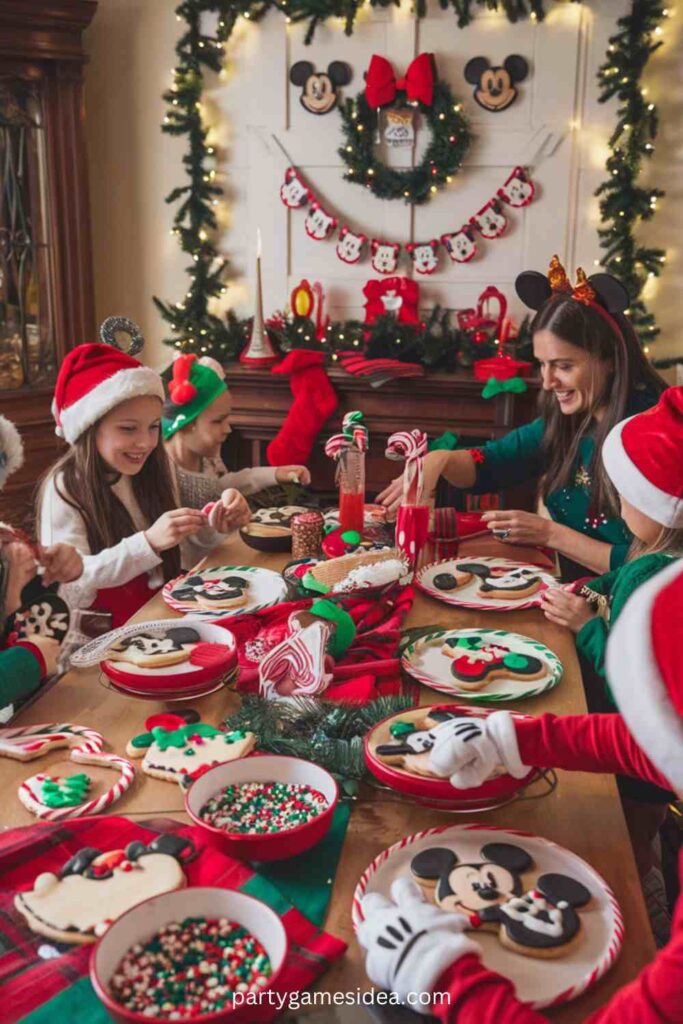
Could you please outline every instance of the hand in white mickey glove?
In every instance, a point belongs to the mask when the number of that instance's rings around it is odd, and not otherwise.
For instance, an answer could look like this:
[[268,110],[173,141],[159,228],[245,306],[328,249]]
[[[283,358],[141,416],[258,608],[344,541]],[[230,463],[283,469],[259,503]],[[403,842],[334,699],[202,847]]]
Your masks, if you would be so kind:
[[[405,1003],[409,993],[432,993],[440,975],[456,960],[469,953],[480,955],[481,950],[476,943],[462,934],[470,923],[464,915],[444,911],[428,903],[416,883],[406,878],[395,879],[391,889],[392,901],[378,893],[368,893],[360,901],[364,919],[357,931],[358,942],[366,951],[366,972],[371,981],[386,990],[394,992]],[[429,1007],[411,1003],[411,1007],[418,1012],[429,1014]]]
[[459,789],[471,789],[481,786],[491,775],[498,765],[503,765],[507,773],[516,778],[523,778],[531,769],[521,761],[516,735],[514,720],[508,711],[500,711],[483,718],[469,717],[457,718],[443,722],[431,730],[435,740],[430,756],[430,766],[435,773],[443,777],[448,777],[452,785]]

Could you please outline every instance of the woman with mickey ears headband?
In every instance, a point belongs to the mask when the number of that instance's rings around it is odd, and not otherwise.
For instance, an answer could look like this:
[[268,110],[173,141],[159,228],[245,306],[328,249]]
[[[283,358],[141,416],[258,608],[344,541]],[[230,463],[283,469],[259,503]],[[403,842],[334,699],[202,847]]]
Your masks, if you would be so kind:
[[[625,312],[630,300],[625,287],[608,273],[596,274],[587,279],[581,268],[577,272],[577,285],[572,287],[556,255],[552,258],[548,275],[529,270],[519,275],[515,284],[518,297],[536,313],[531,325],[535,359],[539,362],[542,387],[539,418],[478,449],[430,452],[425,461],[425,493],[432,498],[441,475],[454,486],[476,493],[495,492],[534,478],[540,481],[540,495],[551,518],[510,508],[485,513],[488,528],[504,542],[548,547],[557,550],[564,579],[571,580],[617,568],[625,560],[633,538],[620,516],[613,489],[599,458],[603,443],[615,423],[655,405],[666,384],[648,363]],[[393,510],[400,502],[400,478],[378,495],[378,500]]]

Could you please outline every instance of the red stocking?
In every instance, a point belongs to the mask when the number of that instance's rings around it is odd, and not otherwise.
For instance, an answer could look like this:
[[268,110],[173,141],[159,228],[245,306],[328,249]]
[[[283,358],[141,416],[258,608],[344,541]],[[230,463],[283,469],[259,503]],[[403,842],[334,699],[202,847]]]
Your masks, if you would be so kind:
[[267,458],[271,466],[306,464],[310,456],[316,439],[325,422],[337,407],[338,400],[324,367],[325,352],[312,350],[297,349],[290,352],[283,361],[272,368],[271,373],[290,375],[291,379],[290,385],[294,400],[280,431],[267,448]]

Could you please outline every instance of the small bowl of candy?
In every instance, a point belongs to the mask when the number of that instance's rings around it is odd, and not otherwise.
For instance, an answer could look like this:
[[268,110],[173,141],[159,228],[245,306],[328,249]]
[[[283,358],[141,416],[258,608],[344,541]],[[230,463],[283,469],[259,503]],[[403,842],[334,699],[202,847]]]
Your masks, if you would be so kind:
[[214,887],[191,887],[158,895],[130,909],[112,924],[91,953],[90,978],[97,995],[116,1024],[144,1024],[150,1020],[192,1019],[210,1024],[262,1021],[269,1004],[260,1005],[259,997],[274,985],[287,958],[288,944],[285,930],[277,914],[262,901],[237,891]]
[[274,755],[260,755],[218,765],[195,780],[185,796],[186,811],[212,844],[221,851],[242,859],[264,861],[287,859],[309,849],[321,840],[330,828],[338,797],[338,789],[334,778],[323,768],[299,758]]

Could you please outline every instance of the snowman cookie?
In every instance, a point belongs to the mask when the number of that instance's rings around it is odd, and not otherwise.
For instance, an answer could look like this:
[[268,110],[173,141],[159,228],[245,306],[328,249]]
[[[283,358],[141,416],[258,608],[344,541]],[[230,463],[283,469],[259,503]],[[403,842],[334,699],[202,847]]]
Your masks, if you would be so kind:
[[224,732],[213,726],[203,722],[187,723],[182,717],[169,714],[163,716],[163,724],[157,724],[158,715],[146,720],[145,724],[147,731],[132,738],[127,745],[128,756],[132,758],[143,758],[141,768],[147,775],[169,781],[183,783],[184,779],[198,774],[210,767],[243,757],[254,748],[256,739],[253,733],[239,730]]
[[156,895],[182,888],[187,884],[182,865],[195,854],[194,845],[190,839],[172,834],[159,835],[148,844],[138,841],[128,844],[125,849],[104,851],[91,847],[82,849],[68,860],[58,873],[44,872],[36,877],[32,890],[15,894],[15,907],[23,915],[31,931],[58,942],[73,944],[94,943],[118,917],[134,906]]
[[532,871],[535,864],[530,854],[520,846],[508,843],[487,843],[481,848],[479,859],[464,864],[453,849],[444,847],[427,848],[411,860],[411,873],[432,900],[442,909],[465,914],[472,930],[484,929],[495,931],[501,944],[521,955],[540,958],[554,958],[566,955],[582,938],[583,928],[577,909],[587,907],[591,900],[591,893],[581,882],[569,876],[557,873],[546,873],[537,877],[531,886],[526,884],[523,876]]
[[152,634],[144,632],[122,638],[106,651],[105,659],[111,661],[127,662],[140,667],[155,669],[180,663],[188,660],[194,648],[200,641],[200,637],[195,629],[184,627],[172,627],[161,633]]

